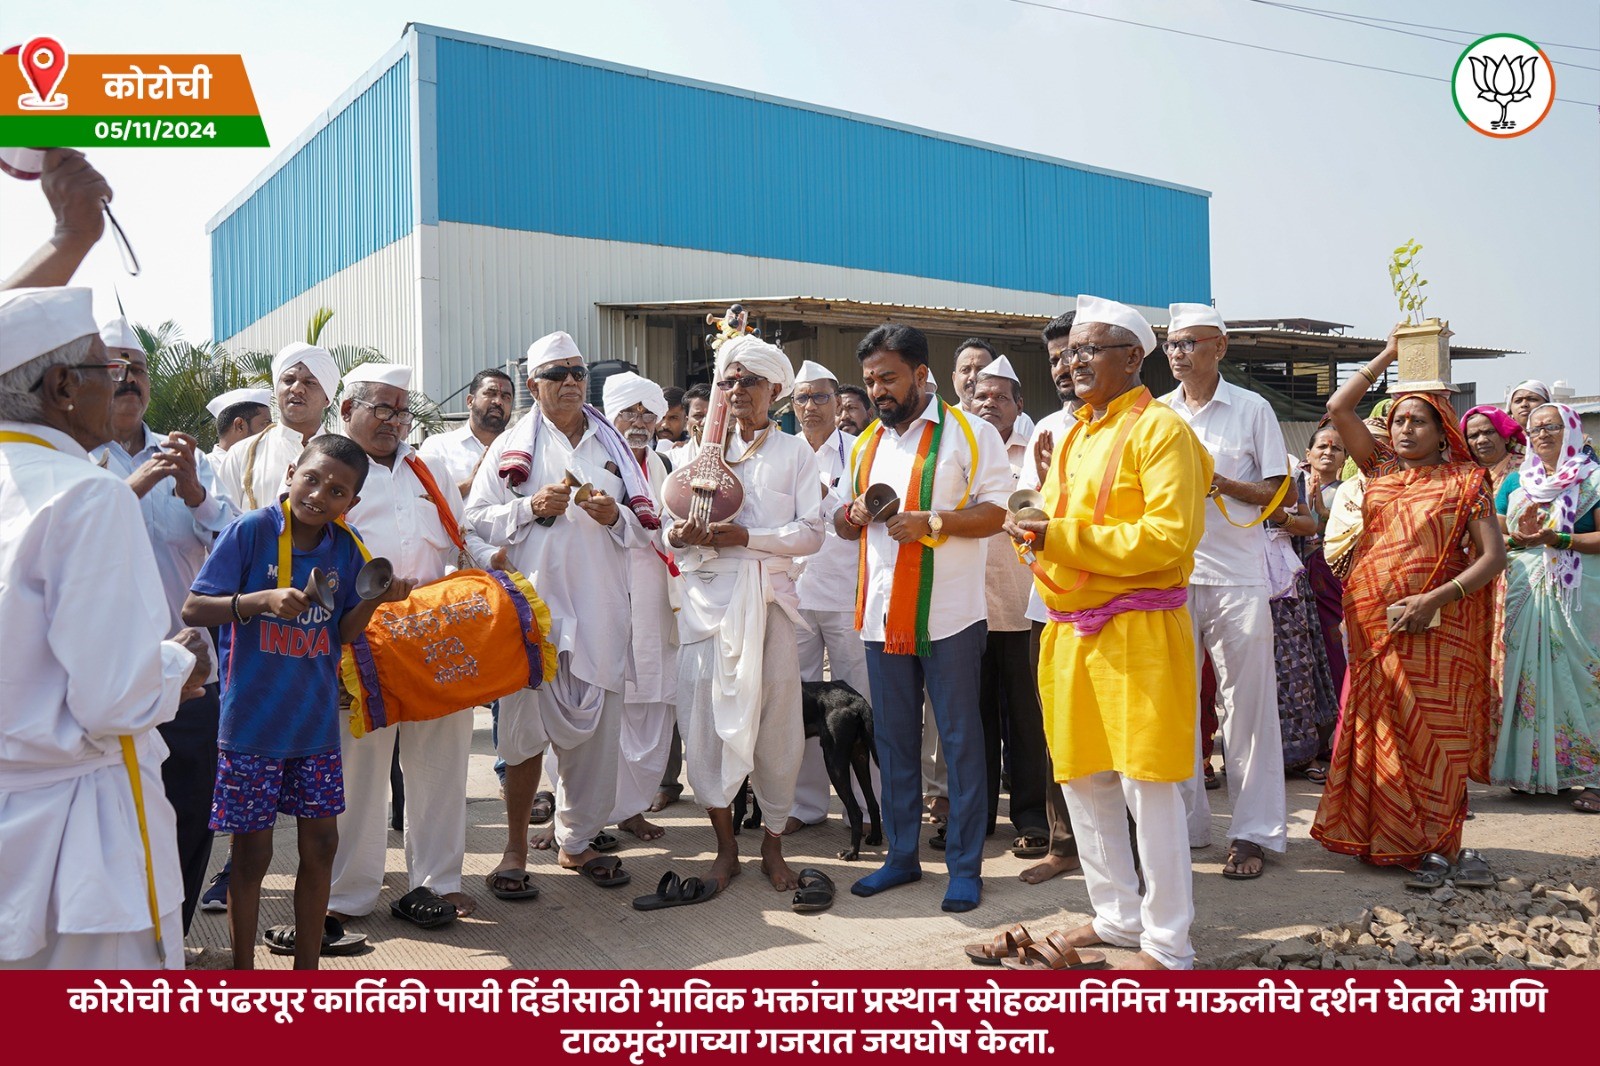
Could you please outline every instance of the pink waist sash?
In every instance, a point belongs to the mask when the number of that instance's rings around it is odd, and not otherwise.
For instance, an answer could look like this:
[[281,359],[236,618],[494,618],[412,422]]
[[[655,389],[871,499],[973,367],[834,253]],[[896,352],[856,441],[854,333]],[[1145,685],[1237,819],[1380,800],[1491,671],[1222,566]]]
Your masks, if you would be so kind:
[[1101,630],[1117,615],[1131,611],[1167,611],[1186,606],[1188,589],[1184,586],[1168,589],[1140,589],[1114,598],[1103,605],[1076,611],[1048,610],[1048,618],[1053,622],[1073,625],[1077,635],[1081,637],[1093,636]]

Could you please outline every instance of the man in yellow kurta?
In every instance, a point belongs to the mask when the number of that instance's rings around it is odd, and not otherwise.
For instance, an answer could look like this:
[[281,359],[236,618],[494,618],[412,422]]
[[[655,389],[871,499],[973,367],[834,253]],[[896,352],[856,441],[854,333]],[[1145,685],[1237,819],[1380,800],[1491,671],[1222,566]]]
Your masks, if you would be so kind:
[[[1042,639],[1039,681],[1055,777],[1064,785],[1095,919],[1065,936],[1072,949],[1099,943],[1140,949],[1131,967],[1185,969],[1192,965],[1193,899],[1185,817],[1179,786],[1192,772],[1195,721],[1188,710],[1197,698],[1192,629],[1185,603],[1212,472],[1211,457],[1187,425],[1140,384],[1140,364],[1155,345],[1154,332],[1138,312],[1114,301],[1080,295],[1068,343],[1051,357],[1070,361],[1075,394],[1083,402],[1070,433],[1058,448],[1043,487],[1048,521],[1012,520],[1006,530],[1037,552],[1036,580],[1050,615]],[[1142,900],[1125,818],[1133,813],[1146,889]]]

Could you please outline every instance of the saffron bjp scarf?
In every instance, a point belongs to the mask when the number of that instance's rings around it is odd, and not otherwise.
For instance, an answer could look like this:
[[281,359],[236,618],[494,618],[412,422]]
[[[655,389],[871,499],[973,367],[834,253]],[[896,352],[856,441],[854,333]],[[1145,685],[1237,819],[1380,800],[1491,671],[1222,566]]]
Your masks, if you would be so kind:
[[[892,578],[890,601],[885,622],[884,651],[889,654],[931,655],[929,627],[934,570],[933,550],[948,538],[926,537],[899,545]],[[932,498],[937,465],[946,419],[953,417],[963,432],[969,448],[974,474],[979,460],[975,434],[966,418],[957,410],[937,399],[944,417],[924,423],[908,485],[902,499],[916,501],[916,511],[933,511]],[[880,421],[874,421],[859,438],[852,460],[855,466],[855,493],[858,497],[870,483],[870,472],[885,429]],[[864,531],[859,541],[858,573],[855,627],[859,632],[864,626],[867,586],[867,535]],[[970,478],[955,509],[965,508],[970,492]]]

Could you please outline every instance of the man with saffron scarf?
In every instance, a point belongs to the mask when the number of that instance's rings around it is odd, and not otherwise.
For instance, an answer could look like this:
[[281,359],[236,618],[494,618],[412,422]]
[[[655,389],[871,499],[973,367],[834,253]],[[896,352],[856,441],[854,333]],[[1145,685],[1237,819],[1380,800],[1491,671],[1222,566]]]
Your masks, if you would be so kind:
[[[560,863],[601,887],[619,887],[630,879],[617,857],[600,854],[593,844],[609,820],[615,801],[627,655],[618,653],[631,636],[628,549],[645,544],[644,530],[660,528],[646,480],[628,445],[601,412],[584,402],[586,369],[582,354],[569,334],[556,331],[528,348],[525,373],[538,408],[490,445],[478,469],[466,507],[467,521],[487,543],[507,548],[510,564],[532,582],[552,614],[551,641],[558,651],[557,675],[535,690],[526,689],[502,699],[497,751],[506,760],[507,848],[487,884],[501,899],[531,899],[539,893],[526,869],[529,819],[546,744],[557,752],[555,834]],[[582,496],[565,478],[568,472],[592,489]]]
[[[864,897],[919,879],[922,724],[924,689],[930,700],[948,770],[950,813],[945,846],[950,879],[942,909],[952,912],[970,911],[980,903],[982,846],[987,813],[983,731],[978,706],[987,612],[983,575],[986,538],[1000,530],[1013,478],[1005,447],[991,424],[968,416],[925,391],[929,373],[928,341],[915,327],[889,324],[874,329],[857,346],[864,382],[880,419],[862,434],[851,456],[852,504],[834,512],[838,535],[860,543],[856,625],[865,643],[889,853],[885,866],[854,884],[851,892]],[[888,521],[870,512],[863,497],[870,485],[888,486],[900,500]]]
[[[689,787],[707,810],[717,838],[717,855],[705,879],[665,874],[655,895],[638,898],[633,905],[642,910],[702,902],[724,890],[741,869],[731,806],[747,776],[767,822],[760,849],[762,869],[775,889],[793,891],[799,882],[782,857],[782,832],[790,817],[805,746],[796,629],[801,617],[794,579],[798,561],[822,548],[824,519],[817,464],[810,444],[784,433],[769,416],[770,405],[793,389],[794,371],[783,351],[751,335],[739,335],[717,344],[714,387],[726,395],[730,420],[723,439],[724,458],[744,488],[743,505],[733,520],[707,523],[690,519],[673,524],[665,537],[684,574],[679,627],[678,726],[683,742]],[[684,463],[693,464],[705,439],[687,446]]]
[[[1063,783],[1095,919],[1040,949],[1036,965],[1052,969],[1082,964],[1075,951],[1097,943],[1140,949],[1131,968],[1190,969],[1193,898],[1182,782],[1193,774],[1197,695],[1194,634],[1187,607],[1187,586],[1202,533],[1213,470],[1210,454],[1184,421],[1140,383],[1140,366],[1156,342],[1149,324],[1131,307],[1092,296],[1080,296],[1065,351],[1079,406],[1064,441],[1058,445],[1043,487],[1049,521],[1008,521],[1007,532],[1037,553],[1035,576],[1049,616],[1041,644],[1039,681],[1055,776]],[[1141,899],[1127,823],[1133,814],[1145,890]]]

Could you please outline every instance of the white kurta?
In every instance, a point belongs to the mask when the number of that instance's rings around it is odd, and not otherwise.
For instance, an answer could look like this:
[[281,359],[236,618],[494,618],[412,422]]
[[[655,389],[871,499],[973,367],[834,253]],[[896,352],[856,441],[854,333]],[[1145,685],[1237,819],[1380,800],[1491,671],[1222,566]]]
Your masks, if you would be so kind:
[[229,449],[217,475],[219,488],[240,513],[266,506],[276,501],[289,466],[298,459],[305,446],[305,440],[299,432],[274,423],[259,434],[239,441]]
[[459,429],[430,436],[417,448],[417,453],[432,465],[442,463],[447,470],[450,480],[458,485],[472,477],[479,461],[486,451],[486,447],[473,433],[469,425],[464,425]]
[[[820,550],[805,559],[803,570],[796,583],[801,609],[808,611],[855,611],[859,555],[858,542],[843,540],[827,520],[825,524],[825,537]],[[837,429],[814,453],[824,495],[822,505],[824,518],[829,519],[839,507],[848,505],[853,497],[848,475],[849,459],[856,442],[855,436]],[[805,441],[803,434],[796,438]]]
[[[168,752],[155,727],[172,718],[195,659],[186,649],[162,639],[169,629],[169,611],[136,499],[118,477],[94,465],[70,436],[42,426],[0,423],[0,429],[43,438],[57,450],[26,443],[0,444],[0,631],[0,688],[5,694],[0,726],[0,964],[157,966],[146,892],[146,869],[130,781],[123,763],[119,736],[135,736],[169,968],[183,968],[180,914],[183,894],[173,810],[165,798],[159,766]],[[143,934],[132,953],[127,934]]]
[[[195,578],[210,551],[215,536],[239,515],[219,490],[214,470],[207,456],[196,455],[196,471],[206,497],[196,508],[190,508],[177,495],[174,480],[169,477],[156,484],[138,501],[169,610],[167,637],[184,628],[180,612]],[[90,457],[124,480],[158,452],[165,440],[145,426],[143,448],[132,456],[118,443],[113,441],[95,450]],[[213,658],[208,683],[217,681],[217,656],[208,631],[201,629]]]
[[[629,705],[655,703],[672,704],[676,703],[678,637],[670,586],[673,578],[657,544],[651,541],[632,548],[628,552],[629,586],[632,609],[632,675],[626,686],[625,699]],[[668,474],[665,464],[655,450],[648,450],[646,472],[659,514],[662,486]]]
[[[813,451],[805,441],[782,433],[775,424],[758,447],[733,432],[725,453],[744,489],[744,506],[734,521],[748,530],[748,546],[721,549],[689,548],[676,550],[685,585],[678,622],[685,657],[693,645],[708,641],[714,650],[697,649],[680,661],[680,695],[686,687],[704,694],[710,706],[684,705],[680,696],[679,717],[691,787],[707,806],[726,807],[745,776],[753,772],[766,778],[758,793],[768,816],[780,825],[789,812],[803,745],[798,682],[798,655],[792,638],[779,649],[766,639],[770,603],[797,625],[800,615],[793,575],[795,560],[815,553],[824,541],[820,479]],[[793,707],[767,707],[775,697],[774,679],[792,679]],[[713,665],[711,684],[685,679],[693,662]],[[689,738],[720,738],[722,751],[696,750]],[[687,447],[684,462],[692,462],[699,445]],[[773,652],[786,656],[782,663],[764,661]],[[782,722],[783,735],[767,728],[776,719]],[[707,714],[714,720],[714,730],[700,720]],[[764,743],[762,732],[774,732]]]
[[[406,785],[405,852],[411,888],[426,887],[441,895],[459,891],[465,846],[466,782],[473,724],[471,713],[458,713],[425,722],[407,722],[373,731],[358,740],[350,735],[348,716],[341,716],[341,745],[347,810],[338,817],[339,843],[333,867],[329,909],[348,915],[365,915],[375,907],[383,884],[387,842],[387,803],[393,754],[397,742]],[[406,459],[412,448],[402,442],[390,467],[372,461],[357,504],[345,516],[374,556],[390,559],[398,575],[426,584],[444,577],[458,562],[458,550],[446,532],[437,508]],[[442,463],[427,462],[428,469],[459,525],[465,520],[459,491]],[[474,564],[486,568],[494,550],[468,527],[462,531]]]

